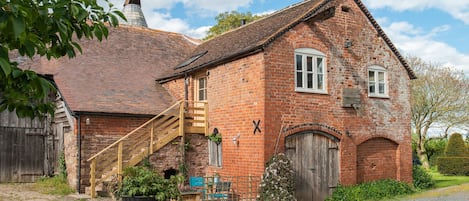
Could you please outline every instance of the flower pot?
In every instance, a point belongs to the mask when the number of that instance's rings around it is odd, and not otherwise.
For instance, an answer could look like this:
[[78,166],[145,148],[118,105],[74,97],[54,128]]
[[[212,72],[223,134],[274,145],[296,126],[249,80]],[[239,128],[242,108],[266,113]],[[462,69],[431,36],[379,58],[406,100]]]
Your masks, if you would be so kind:
[[157,200],[153,197],[145,196],[123,196],[122,199],[122,201],[155,201]]

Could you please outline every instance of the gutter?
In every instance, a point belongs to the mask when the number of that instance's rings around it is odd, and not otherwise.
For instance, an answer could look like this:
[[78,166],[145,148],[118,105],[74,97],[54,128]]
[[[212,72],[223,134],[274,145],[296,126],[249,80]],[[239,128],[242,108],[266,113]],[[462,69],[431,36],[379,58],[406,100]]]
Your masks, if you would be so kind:
[[78,129],[77,127],[78,132],[77,137],[77,147],[78,151],[77,162],[77,192],[80,193],[81,179],[81,117],[78,113],[77,115],[77,119],[78,119],[77,125]]
[[237,53],[208,62],[200,65],[169,76],[157,79],[155,80],[159,83],[162,84],[179,78],[183,78],[186,74],[196,71],[203,68],[208,67],[216,66],[222,64],[227,63],[240,58],[255,54],[264,50],[265,45],[258,45],[253,47]]

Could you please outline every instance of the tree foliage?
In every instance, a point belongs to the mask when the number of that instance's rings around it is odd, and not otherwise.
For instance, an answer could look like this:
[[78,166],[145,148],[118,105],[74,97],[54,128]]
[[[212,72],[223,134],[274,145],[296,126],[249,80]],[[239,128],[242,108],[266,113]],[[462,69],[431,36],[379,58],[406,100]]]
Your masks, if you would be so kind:
[[445,138],[451,129],[457,127],[467,127],[469,124],[469,93],[469,81],[463,72],[455,70],[451,68],[425,62],[418,58],[412,57],[408,59],[410,65],[416,73],[418,78],[412,82],[411,97],[412,121],[412,125],[417,135],[417,153],[425,169],[429,167],[425,146],[428,140],[429,129],[433,127],[440,127],[444,129],[444,133],[441,137]]
[[430,167],[431,166],[436,165],[437,159],[438,157],[443,156],[444,156],[445,152],[445,149],[447,145],[448,141],[446,138],[432,138],[428,139],[424,146],[425,146],[425,148],[426,152],[425,152],[429,162]]
[[242,13],[235,11],[230,11],[232,12],[227,12],[221,13],[214,18],[217,22],[216,26],[211,27],[207,33],[207,36],[203,40],[207,40],[219,35],[223,33],[241,26],[241,22],[243,19],[247,23],[249,23],[263,17],[265,15],[254,15],[250,12]]
[[108,36],[108,30],[107,25],[118,26],[118,16],[125,19],[121,12],[114,10],[112,4],[105,0],[109,7],[106,11],[94,0],[34,0],[30,1],[20,0],[0,0],[0,102],[0,112],[4,110],[15,111],[21,117],[27,116],[32,117],[41,116],[47,112],[52,113],[54,109],[53,103],[45,100],[49,93],[55,91],[54,86],[43,77],[38,75],[33,71],[19,68],[15,58],[10,58],[10,53],[15,52],[20,56],[32,58],[36,55],[45,56],[49,59],[65,56],[72,57],[76,56],[76,50],[82,51],[80,46],[76,41],[83,38],[91,39],[95,38],[100,41]]

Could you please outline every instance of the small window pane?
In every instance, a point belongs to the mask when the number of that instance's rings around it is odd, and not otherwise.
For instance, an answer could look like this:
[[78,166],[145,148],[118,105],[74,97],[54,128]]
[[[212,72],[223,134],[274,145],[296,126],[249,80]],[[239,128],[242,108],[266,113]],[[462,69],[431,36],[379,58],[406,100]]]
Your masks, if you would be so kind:
[[199,86],[198,93],[199,93],[198,96],[198,100],[201,101],[207,100],[207,96],[206,83],[206,78],[199,78],[199,83],[197,84],[199,84],[198,88]]
[[385,94],[385,84],[383,83],[379,83],[379,94]]
[[303,81],[302,76],[303,76],[302,72],[297,72],[296,75],[296,87],[303,87]]
[[324,88],[323,80],[323,76],[321,73],[319,76],[318,74],[318,78],[317,85],[318,85],[317,88],[321,90],[325,89]]
[[323,58],[317,58],[317,73],[323,73]]
[[375,72],[373,71],[369,71],[369,82],[371,82],[375,81]]
[[300,71],[302,70],[302,55],[296,55],[296,69]]
[[312,72],[313,70],[313,61],[312,57],[307,57],[307,70],[308,72]]
[[374,94],[376,92],[375,87],[375,83],[374,82],[370,82],[369,85],[369,92],[370,94]]
[[312,89],[313,87],[313,74],[312,73],[308,73],[307,78],[307,88],[308,88]]
[[378,72],[379,82],[384,82],[384,76],[385,78],[384,73],[384,72]]

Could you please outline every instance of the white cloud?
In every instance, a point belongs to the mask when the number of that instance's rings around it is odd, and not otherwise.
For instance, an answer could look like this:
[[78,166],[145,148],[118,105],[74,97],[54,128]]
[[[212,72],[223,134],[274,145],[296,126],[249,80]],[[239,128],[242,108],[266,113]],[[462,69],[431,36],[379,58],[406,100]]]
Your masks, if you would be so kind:
[[437,33],[448,31],[451,27],[447,25],[436,27],[429,31],[426,31],[407,22],[394,22],[386,26],[382,26],[386,33],[401,52],[405,55],[410,55],[419,57],[428,62],[435,62],[446,66],[455,67],[456,69],[463,70],[468,77],[469,75],[469,56],[460,52],[455,48],[443,42],[438,41],[434,38],[439,34]]
[[386,0],[387,1],[381,0],[364,0],[367,7],[373,9],[386,8],[390,8],[394,10],[400,11],[411,10],[422,10],[430,8],[438,9],[448,13],[456,19],[463,21],[465,24],[469,24],[469,0],[400,0],[396,1]]
[[[191,2],[184,0],[167,0],[163,1],[141,1],[142,9],[149,28],[185,34],[191,37],[200,39],[206,36],[206,32],[209,30],[210,26],[192,27],[185,21],[182,19],[173,17],[170,13],[170,11],[175,5],[182,2],[185,6],[194,4],[194,2],[205,3],[199,6],[198,8],[201,13],[203,9],[228,9],[234,6],[239,6],[241,1],[240,2],[236,1],[230,4],[224,5],[220,5],[223,3],[219,3],[218,7],[216,4],[208,6],[204,6],[206,3],[203,2],[209,0],[199,0]],[[119,10],[122,10],[124,0],[110,0],[110,2],[114,4],[115,8]],[[248,0],[244,0],[245,2]]]
[[155,29],[163,30],[172,32],[181,33],[185,34],[194,38],[203,38],[210,27],[211,26],[204,26],[196,28],[191,28],[189,24],[183,20],[181,19],[176,18],[172,18],[170,14],[166,13],[167,14],[157,12],[153,12],[148,16],[146,16],[148,26]]

